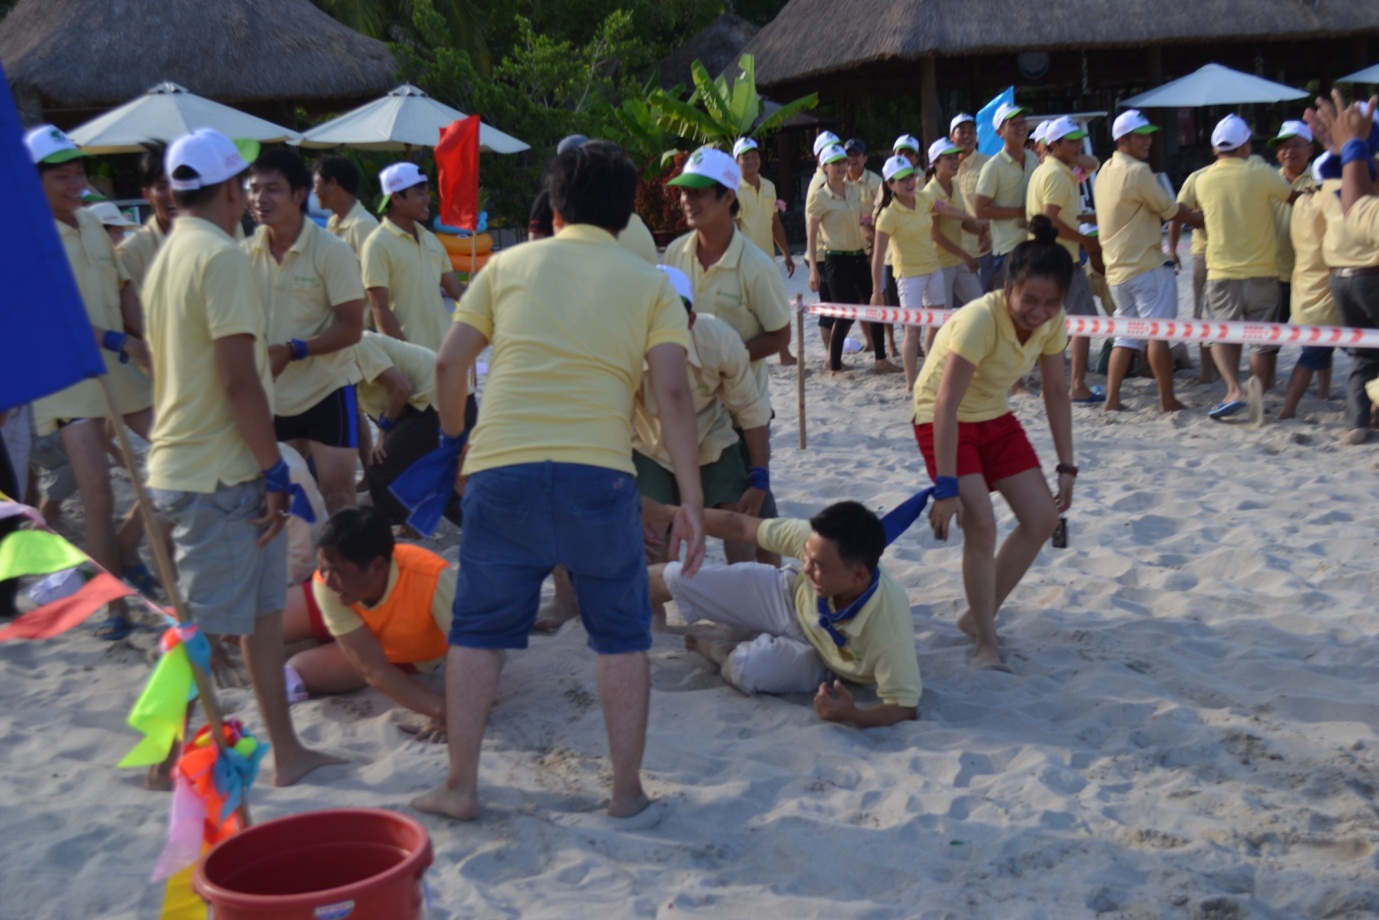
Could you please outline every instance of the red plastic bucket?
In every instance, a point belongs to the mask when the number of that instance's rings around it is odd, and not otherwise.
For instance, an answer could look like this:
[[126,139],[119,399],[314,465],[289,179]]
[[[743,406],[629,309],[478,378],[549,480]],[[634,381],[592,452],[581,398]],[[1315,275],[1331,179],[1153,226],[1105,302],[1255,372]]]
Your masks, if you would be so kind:
[[199,863],[192,878],[195,891],[211,905],[214,920],[355,920],[422,920],[425,906],[423,876],[433,859],[432,845],[424,827],[412,818],[391,811],[371,809],[336,809],[297,814],[252,826],[217,844]]

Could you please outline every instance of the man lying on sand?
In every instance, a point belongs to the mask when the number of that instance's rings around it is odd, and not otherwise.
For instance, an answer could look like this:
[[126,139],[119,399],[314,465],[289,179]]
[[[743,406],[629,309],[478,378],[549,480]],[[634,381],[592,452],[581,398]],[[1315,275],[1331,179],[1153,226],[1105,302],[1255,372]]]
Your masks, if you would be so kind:
[[[888,541],[885,529],[874,513],[855,501],[832,504],[808,520],[780,518],[765,520],[719,509],[705,509],[705,534],[746,543],[802,561],[779,568],[757,563],[702,567],[692,580],[682,577],[679,562],[649,567],[652,603],[674,600],[688,622],[706,620],[762,633],[749,642],[731,643],[696,633],[686,635],[686,648],[699,652],[720,667],[724,680],[746,693],[796,693],[816,690],[814,709],[824,721],[846,721],[865,728],[917,719],[921,682],[914,646],[914,628],[906,592],[878,563]],[[882,703],[860,709],[842,682],[826,680],[830,672],[853,683],[875,686]],[[643,498],[643,518],[651,525],[671,522],[677,509]]]
[[308,694],[346,693],[370,685],[402,706],[427,717],[429,723],[415,731],[421,740],[444,742],[444,696],[411,676],[436,670],[447,654],[457,569],[424,547],[396,543],[385,515],[370,507],[340,509],[324,525],[317,543],[318,570],[310,582],[289,591],[283,621],[283,638],[288,644],[315,638],[319,644],[298,653],[288,661],[289,678],[298,677]]

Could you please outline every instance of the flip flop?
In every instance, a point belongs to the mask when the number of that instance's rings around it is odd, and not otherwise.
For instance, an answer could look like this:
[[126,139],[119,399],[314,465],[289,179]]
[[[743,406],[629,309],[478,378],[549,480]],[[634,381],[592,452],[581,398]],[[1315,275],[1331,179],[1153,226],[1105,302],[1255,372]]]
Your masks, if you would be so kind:
[[1247,403],[1243,400],[1235,400],[1230,402],[1221,402],[1214,406],[1208,413],[1209,418],[1216,420],[1220,420],[1235,414],[1247,408]]
[[1103,388],[1093,388],[1089,397],[1077,399],[1071,399],[1070,402],[1079,405],[1096,405],[1104,402],[1106,397]]
[[128,618],[121,616],[111,616],[98,627],[94,634],[96,638],[107,641],[120,641],[128,637],[133,629],[133,624]]
[[145,564],[140,564],[129,565],[124,568],[123,579],[146,597],[153,598],[159,587],[158,582]]

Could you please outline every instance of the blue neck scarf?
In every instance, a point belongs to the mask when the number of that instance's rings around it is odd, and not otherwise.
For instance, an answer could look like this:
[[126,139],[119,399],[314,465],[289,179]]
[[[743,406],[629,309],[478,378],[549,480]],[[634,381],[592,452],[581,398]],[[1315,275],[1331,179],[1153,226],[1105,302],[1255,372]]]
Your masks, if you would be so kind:
[[[827,598],[818,598],[818,626],[825,630],[838,648],[845,647],[848,638],[837,628],[837,624],[851,621],[870,600],[878,589],[880,572],[879,567],[873,574],[869,587],[857,598],[841,610],[830,611]],[[916,494],[887,514],[882,520],[887,547],[906,532],[923,511],[934,490],[930,487]]]

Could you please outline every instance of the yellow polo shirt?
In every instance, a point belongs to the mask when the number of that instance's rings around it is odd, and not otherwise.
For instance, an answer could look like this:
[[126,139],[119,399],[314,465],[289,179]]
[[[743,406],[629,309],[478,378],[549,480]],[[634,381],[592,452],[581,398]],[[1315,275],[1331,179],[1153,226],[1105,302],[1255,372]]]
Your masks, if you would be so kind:
[[395,315],[407,340],[438,351],[448,328],[449,316],[442,299],[440,281],[442,274],[453,270],[448,254],[434,234],[418,224],[416,239],[385,217],[378,228],[366,241],[363,248],[362,271],[364,288],[387,288],[388,306]]
[[[877,590],[852,619],[835,625],[835,629],[847,638],[846,644],[839,648],[828,633],[818,625],[818,596],[803,572],[796,573],[793,590],[797,622],[827,668],[839,677],[858,684],[875,686],[877,694],[884,703],[908,707],[917,706],[923,690],[915,646],[915,629],[908,597],[903,587],[882,566]],[[760,522],[757,541],[764,550],[802,560],[812,529],[807,519],[776,518]],[[828,604],[831,612],[835,609],[830,598]]]
[[928,275],[940,270],[939,252],[932,238],[934,199],[927,190],[916,189],[914,208],[905,206],[898,198],[893,198],[889,205],[881,211],[876,223],[876,231],[890,235],[889,246],[895,277],[900,278]]
[[764,177],[759,177],[760,188],[754,188],[744,179],[737,193],[740,209],[737,223],[749,240],[769,256],[774,257],[775,247],[772,231],[777,197],[775,184]]
[[856,180],[849,178],[845,179],[845,183],[858,188],[858,196],[864,214],[870,215],[882,196],[881,193],[883,181],[880,175],[868,169],[864,169]]
[[[959,209],[967,211],[966,203],[960,185],[954,180],[951,196],[938,180],[935,176],[922,190],[933,201],[945,201]],[[941,217],[936,219],[942,235],[974,257],[977,253],[964,247],[964,237],[971,236],[975,241],[975,236],[963,232],[961,221]],[[963,259],[935,245],[939,267],[945,269],[962,265]]]
[[365,330],[360,341],[350,351],[360,377],[356,390],[359,404],[366,414],[376,421],[385,411],[388,401],[388,389],[377,379],[390,368],[396,368],[411,384],[412,394],[407,403],[421,412],[435,405],[436,382],[435,371],[436,353],[422,346]]
[[[1040,165],[1036,154],[1025,149],[1023,162],[1012,159],[1004,147],[983,165],[974,189],[974,195],[990,198],[993,206],[1005,208],[1026,208],[1026,196],[1030,178]],[[1024,219],[1015,218],[990,221],[994,255],[1004,255],[1029,238]]]
[[[702,267],[697,256],[697,235],[692,231],[670,243],[665,252],[665,264],[679,269],[689,278],[695,292],[695,312],[715,316],[734,329],[744,344],[762,334],[789,327],[791,312],[783,280],[774,259],[749,243],[744,234],[736,231],[722,258],[706,269]],[[752,362],[753,375],[764,398],[770,400],[769,373],[763,358]]]
[[1170,218],[1177,212],[1178,202],[1160,185],[1148,164],[1118,150],[1099,172],[1095,191],[1098,235],[1106,268],[1106,280],[1109,285],[1123,284],[1140,275],[1163,266],[1165,260],[1161,235],[1162,222]]
[[[325,585],[312,579],[311,585],[312,593],[327,629],[332,636],[343,636],[367,625],[361,616],[351,608],[340,603]],[[430,613],[441,633],[448,636],[452,620],[458,569],[451,565],[440,572],[432,598]],[[378,603],[367,609],[372,610],[387,604],[399,578],[399,568],[395,560],[391,562],[386,588]],[[433,671],[446,659],[442,658],[410,663],[420,672],[428,673]]]
[[[1379,247],[1364,233],[1355,233],[1356,229],[1363,230],[1365,225],[1361,219],[1348,220],[1342,209],[1339,195],[1341,180],[1329,179],[1324,182],[1320,194],[1320,207],[1326,226],[1323,241],[1323,251],[1326,264],[1332,268],[1345,268],[1379,266]],[[1367,199],[1363,199],[1355,207],[1366,204]]]
[[[764,398],[753,375],[746,350],[736,331],[712,315],[696,314],[690,333],[690,346],[687,352],[689,382],[697,423],[700,467],[716,462],[724,450],[738,442],[734,428],[748,429],[768,425],[772,417],[769,399]],[[634,418],[633,449],[668,470],[674,471],[665,446],[650,378],[645,378],[637,397]]]
[[1323,250],[1323,239],[1326,233],[1326,220],[1321,207],[1322,192],[1313,192],[1301,195],[1294,204],[1290,218],[1291,247],[1294,253],[1294,265],[1291,277],[1290,308],[1292,323],[1300,325],[1340,325],[1340,318],[1329,285],[1330,273]]
[[[88,209],[76,210],[77,227],[54,221],[91,326],[104,330],[123,331],[125,325],[120,306],[120,288],[130,280],[103,225]],[[33,402],[33,415],[36,431],[41,436],[55,432],[59,420],[105,418],[106,405],[99,380],[89,379]],[[111,385],[118,411],[127,414],[147,409],[152,403],[150,379],[131,361],[122,365],[119,354],[100,348],[107,370],[107,381]],[[24,308],[41,309],[41,304]]]
[[[1204,167],[1189,174],[1179,192],[1177,200],[1189,209],[1200,209],[1200,204],[1196,195],[1196,184],[1198,177],[1210,167]],[[1207,246],[1207,232],[1205,228],[1189,228],[1191,238],[1190,251],[1194,259],[1200,258],[1204,260]]]
[[[1288,283],[1293,273],[1295,255],[1291,240],[1291,218],[1293,205],[1286,202],[1275,202],[1273,206],[1277,241],[1277,256],[1279,276],[1284,283]],[[1305,169],[1298,177],[1290,183],[1291,190],[1301,192],[1315,188],[1315,182],[1309,169]],[[1277,172],[1282,180],[1289,182],[1280,167]]]
[[[242,244],[261,284],[260,296],[269,316],[268,344],[284,344],[293,338],[306,339],[316,336],[336,321],[335,308],[354,301],[365,301],[358,263],[348,245],[308,219],[304,219],[300,233],[279,264],[271,252],[267,227],[259,227],[254,236]],[[273,406],[277,416],[294,416],[306,412],[335,391],[360,379],[350,348],[328,353],[289,362],[275,382]]]
[[[1027,221],[1036,215],[1043,214],[1046,206],[1052,205],[1058,208],[1059,219],[1076,230],[1080,223],[1081,201],[1079,186],[1070,166],[1050,155],[1045,158],[1030,177],[1027,187],[1025,204]],[[1080,247],[1077,242],[1059,237],[1056,242],[1068,251],[1076,266],[1080,256]],[[1032,239],[1032,235],[1026,233],[1027,238]]]
[[937,394],[949,354],[955,354],[977,366],[972,381],[958,408],[957,419],[961,422],[979,422],[991,420],[1009,412],[1008,391],[1015,381],[1029,372],[1041,356],[1062,353],[1068,343],[1063,309],[1035,331],[1026,342],[1020,343],[1008,311],[1004,292],[994,291],[966,305],[939,329],[931,354],[926,359],[915,387],[912,419],[915,424],[933,423]]
[[634,212],[631,216],[627,225],[617,238],[618,243],[629,252],[653,265],[658,264],[658,254],[654,238],[642,219]]
[[1263,277],[1278,277],[1277,242],[1274,220],[1273,203],[1286,201],[1292,191],[1275,170],[1257,158],[1220,157],[1197,177],[1194,194],[1203,212],[1208,232],[1208,240],[1205,254],[1209,280],[1235,280]]
[[860,222],[863,213],[859,185],[845,183],[843,195],[836,194],[825,182],[808,201],[806,209],[807,219],[820,221],[817,244],[818,253],[821,262],[827,252],[862,252],[865,248]]
[[147,462],[149,485],[156,488],[212,494],[219,484],[232,485],[257,479],[260,467],[237,429],[221,381],[214,344],[217,339],[246,334],[254,337],[255,366],[271,405],[273,387],[267,355],[267,314],[260,303],[258,280],[246,254],[227,233],[207,221],[183,215],[178,220],[148,272],[143,300],[154,371],[154,422]]
[[117,252],[125,271],[134,282],[142,290],[143,282],[148,270],[157,252],[166,240],[166,236],[159,225],[155,214],[150,216],[143,225],[126,235],[118,247]]
[[609,233],[590,224],[569,225],[554,237],[525,244],[497,253],[474,279],[455,312],[455,321],[467,324],[485,336],[493,347],[484,407],[472,437],[464,469],[470,474],[491,468],[546,461],[597,466],[633,474],[631,420],[648,350],[665,343],[688,348],[687,312],[666,275],[624,250]]
[[[990,157],[975,149],[970,154],[962,158],[954,181],[956,188],[961,190],[962,200],[970,205],[976,193],[976,187],[982,167],[989,161]],[[962,230],[962,246],[969,255],[976,257],[982,254],[978,236]],[[970,209],[967,213],[975,215]]]
[[362,260],[362,250],[367,239],[380,225],[379,220],[358,199],[343,218],[333,213],[328,218],[326,228],[329,233],[345,242],[354,253],[357,258]]
[[1360,199],[1343,218],[1347,235],[1371,247],[1374,251],[1379,252],[1379,197],[1372,195]]

